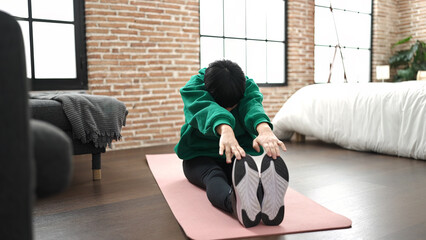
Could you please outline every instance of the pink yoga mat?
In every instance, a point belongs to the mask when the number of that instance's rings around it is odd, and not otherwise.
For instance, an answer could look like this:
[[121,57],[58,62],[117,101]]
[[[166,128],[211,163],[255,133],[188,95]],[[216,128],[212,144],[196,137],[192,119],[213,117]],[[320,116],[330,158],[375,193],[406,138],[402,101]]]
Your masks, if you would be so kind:
[[189,183],[185,177],[182,170],[182,161],[174,154],[159,154],[157,155],[146,155],[148,164],[164,196],[174,215],[188,237],[192,239],[216,239],[239,238],[272,235],[278,235],[323,230],[346,228],[351,227],[351,220],[341,215],[335,213],[318,204],[310,199],[290,188],[285,196],[285,217],[283,222],[278,226],[266,226],[261,223],[257,226],[250,228],[245,228],[235,219],[230,215],[212,206],[208,200],[205,191]]

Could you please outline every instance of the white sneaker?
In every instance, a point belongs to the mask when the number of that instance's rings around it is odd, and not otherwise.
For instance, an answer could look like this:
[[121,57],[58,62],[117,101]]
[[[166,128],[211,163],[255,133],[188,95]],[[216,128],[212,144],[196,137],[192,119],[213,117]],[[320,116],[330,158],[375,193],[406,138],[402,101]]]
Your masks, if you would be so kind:
[[279,157],[275,160],[265,154],[261,164],[261,180],[263,188],[262,212],[261,217],[262,220],[265,225],[277,226],[283,221],[285,212],[284,199],[285,194],[288,187],[289,175],[288,170],[286,165],[281,157]]
[[258,225],[261,219],[261,207],[259,201],[257,197],[257,190],[258,192],[260,178],[259,177],[259,172],[255,162],[252,157],[247,155],[240,160],[235,159],[232,171],[232,179],[235,196],[235,206],[233,206],[234,213],[242,225],[247,228],[252,227]]

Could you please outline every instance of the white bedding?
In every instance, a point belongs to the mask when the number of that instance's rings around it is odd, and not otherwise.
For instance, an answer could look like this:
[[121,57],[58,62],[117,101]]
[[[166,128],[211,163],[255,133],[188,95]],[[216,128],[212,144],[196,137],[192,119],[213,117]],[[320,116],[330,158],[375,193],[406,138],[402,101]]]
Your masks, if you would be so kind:
[[307,136],[312,136],[326,142],[335,143],[345,148],[362,151],[372,151],[387,154],[426,160],[426,81],[409,81],[397,83],[347,83],[317,84],[304,87],[291,96],[276,115],[272,122],[274,126],[274,132],[279,139],[289,140],[294,131]]

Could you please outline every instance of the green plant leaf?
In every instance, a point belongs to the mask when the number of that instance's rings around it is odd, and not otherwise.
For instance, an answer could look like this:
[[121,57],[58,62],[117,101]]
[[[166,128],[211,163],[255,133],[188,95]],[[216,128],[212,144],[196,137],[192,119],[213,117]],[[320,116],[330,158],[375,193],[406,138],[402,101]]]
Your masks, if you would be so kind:
[[397,71],[397,74],[400,79],[404,81],[411,80],[415,79],[416,71],[412,70],[414,69],[409,68],[408,69],[404,69],[400,70]]
[[417,49],[416,53],[414,57],[414,62],[421,64],[421,63],[426,62],[426,43],[422,42],[423,41],[418,41],[414,44],[417,45]]
[[412,56],[411,49],[409,50],[403,50],[399,51],[392,56],[389,60],[389,64],[393,67],[395,67],[403,65],[408,65],[408,64],[411,60]]
[[[401,50],[397,52],[389,58],[389,63],[392,68],[398,68],[397,73],[394,77],[394,81],[402,81],[411,80],[415,79],[417,74],[418,70],[426,70],[426,43],[418,40],[414,43],[413,43],[409,49]],[[411,36],[401,40],[391,46],[393,47],[405,43],[411,40],[412,38]]]
[[420,64],[418,70],[426,70],[426,62],[424,62]]
[[412,36],[410,36],[397,42],[393,44],[391,48],[393,48],[398,45],[403,44],[410,41],[412,38]]

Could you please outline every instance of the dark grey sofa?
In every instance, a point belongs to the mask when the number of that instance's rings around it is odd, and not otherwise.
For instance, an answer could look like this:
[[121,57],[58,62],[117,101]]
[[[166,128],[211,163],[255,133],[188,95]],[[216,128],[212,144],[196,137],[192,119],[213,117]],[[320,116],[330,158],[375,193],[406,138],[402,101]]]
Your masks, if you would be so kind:
[[32,207],[35,196],[42,197],[64,190],[70,181],[72,170],[71,165],[72,151],[71,140],[64,132],[48,123],[30,119],[28,100],[29,83],[26,76],[24,48],[21,30],[18,23],[12,16],[0,11],[0,128],[1,135],[0,140],[0,239],[32,239]]

